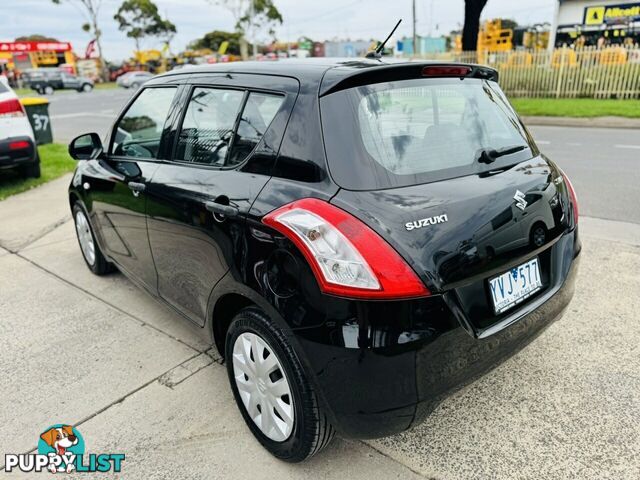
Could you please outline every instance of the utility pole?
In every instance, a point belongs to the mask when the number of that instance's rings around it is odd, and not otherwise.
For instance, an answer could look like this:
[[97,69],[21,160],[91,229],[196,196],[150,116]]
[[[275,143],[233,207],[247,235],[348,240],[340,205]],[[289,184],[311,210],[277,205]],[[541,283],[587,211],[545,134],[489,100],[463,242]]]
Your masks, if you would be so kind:
[[415,57],[418,53],[417,39],[416,32],[416,0],[412,0],[412,17],[413,39],[412,38],[413,45],[413,49],[414,55]]
[[257,56],[257,47],[256,40],[254,19],[255,15],[255,0],[250,0],[250,25],[252,45],[252,50],[253,60],[255,60]]

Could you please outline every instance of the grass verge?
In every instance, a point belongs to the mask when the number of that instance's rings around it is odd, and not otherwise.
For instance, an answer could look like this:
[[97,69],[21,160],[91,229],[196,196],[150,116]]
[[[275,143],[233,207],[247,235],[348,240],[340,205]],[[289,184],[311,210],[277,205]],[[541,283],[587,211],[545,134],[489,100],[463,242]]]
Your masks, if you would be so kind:
[[76,162],[68,155],[66,145],[60,144],[51,144],[38,147],[41,164],[41,178],[22,179],[15,170],[0,170],[0,201],[12,195],[28,190],[57,178],[71,171],[75,168]]
[[[14,89],[15,93],[20,97],[35,96],[40,96],[37,92],[31,89],[27,88],[22,88],[20,89]],[[107,82],[105,83],[101,83],[95,84],[94,89],[97,90],[107,90],[114,89],[118,88],[116,82]],[[56,90],[54,95],[74,92],[77,90]]]
[[613,116],[631,118],[640,118],[640,100],[591,99],[578,98],[580,99],[514,98],[511,101],[518,114],[525,116],[553,116],[583,118],[589,118],[605,116]]

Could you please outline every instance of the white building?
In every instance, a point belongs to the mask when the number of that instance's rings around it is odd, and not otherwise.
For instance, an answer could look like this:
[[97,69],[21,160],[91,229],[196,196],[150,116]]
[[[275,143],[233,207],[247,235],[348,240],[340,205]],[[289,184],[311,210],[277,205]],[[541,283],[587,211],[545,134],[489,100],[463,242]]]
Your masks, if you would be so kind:
[[580,38],[586,45],[633,43],[640,44],[640,0],[635,1],[613,0],[558,0],[550,38],[550,49],[555,46],[570,45]]

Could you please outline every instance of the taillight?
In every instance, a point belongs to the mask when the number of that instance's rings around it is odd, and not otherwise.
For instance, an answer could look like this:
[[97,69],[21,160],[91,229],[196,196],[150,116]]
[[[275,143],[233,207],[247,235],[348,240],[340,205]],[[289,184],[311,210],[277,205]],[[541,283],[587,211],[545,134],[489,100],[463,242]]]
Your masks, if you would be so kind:
[[307,198],[289,204],[274,211],[264,217],[263,222],[285,235],[299,248],[309,263],[319,284],[321,291],[328,294],[351,298],[374,299],[392,299],[422,297],[430,295],[429,291],[416,274],[394,249],[369,227],[345,211],[326,202],[317,199]]
[[574,188],[569,178],[563,171],[562,175],[568,188],[569,193],[572,206],[573,210],[574,222],[576,225],[578,222],[579,214],[579,210],[577,196]]
[[9,149],[12,150],[18,150],[27,149],[29,148],[31,144],[27,141],[15,141],[9,143]]
[[18,99],[8,99],[10,100],[0,101],[0,116],[6,116],[13,117],[24,116],[25,114],[24,108]]

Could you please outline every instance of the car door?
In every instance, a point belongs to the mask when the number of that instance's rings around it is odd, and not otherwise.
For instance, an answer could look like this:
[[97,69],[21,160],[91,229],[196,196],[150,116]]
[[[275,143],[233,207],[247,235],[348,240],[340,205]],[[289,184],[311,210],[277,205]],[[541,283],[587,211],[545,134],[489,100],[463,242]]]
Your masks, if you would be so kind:
[[103,159],[93,161],[92,178],[85,180],[84,187],[88,192],[98,234],[105,253],[129,276],[138,281],[146,288],[155,293],[157,285],[156,274],[148,242],[145,211],[146,205],[145,187],[158,167],[158,160],[165,158],[169,120],[175,108],[178,91],[178,86],[161,86],[142,90],[117,121],[113,129],[108,150]]
[[[147,205],[149,240],[158,275],[158,292],[163,299],[194,322],[204,324],[209,296],[216,283],[232,268],[237,268],[235,261],[243,257],[244,219],[256,197],[268,180],[298,88],[297,80],[270,81],[265,77],[235,75],[213,80],[205,78],[190,87],[183,113],[176,127],[174,154],[171,162],[165,162],[159,167],[147,189]],[[264,86],[272,84],[271,91],[253,90],[249,86]]]
[[63,89],[77,89],[81,86],[80,85],[79,79],[75,76],[64,73],[62,73],[61,77]]

